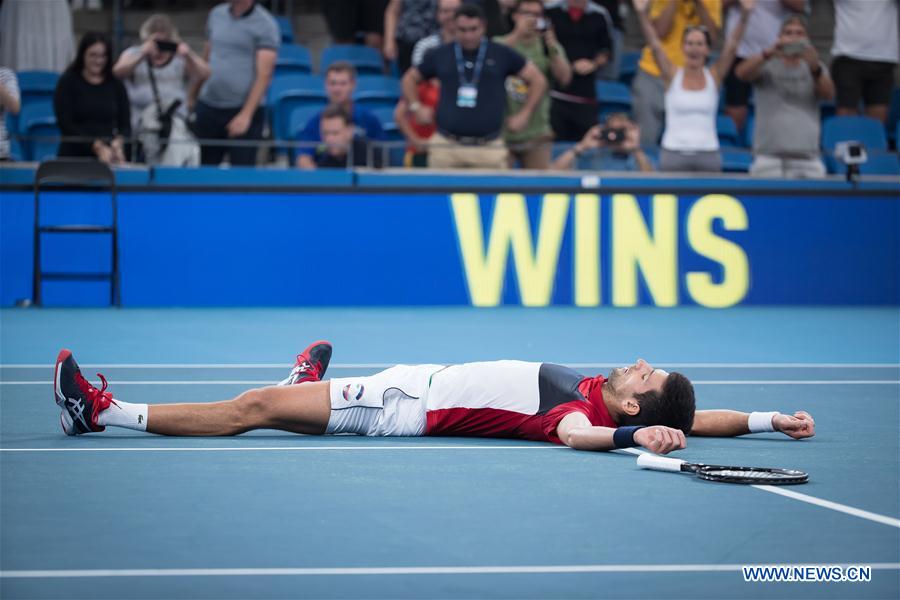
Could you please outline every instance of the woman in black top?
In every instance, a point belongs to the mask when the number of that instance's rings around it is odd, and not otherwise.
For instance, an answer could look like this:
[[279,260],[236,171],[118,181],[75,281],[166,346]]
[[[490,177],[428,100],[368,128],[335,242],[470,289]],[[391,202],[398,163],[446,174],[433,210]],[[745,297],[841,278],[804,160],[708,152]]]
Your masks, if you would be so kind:
[[124,139],[130,135],[130,112],[129,101],[125,87],[112,73],[111,44],[103,33],[86,33],[81,40],[75,59],[60,78],[54,95],[54,105],[58,126],[64,139],[68,136],[78,136],[86,139],[78,141],[62,141],[59,150],[59,156],[76,156],[95,157],[106,163],[113,164],[125,162]]

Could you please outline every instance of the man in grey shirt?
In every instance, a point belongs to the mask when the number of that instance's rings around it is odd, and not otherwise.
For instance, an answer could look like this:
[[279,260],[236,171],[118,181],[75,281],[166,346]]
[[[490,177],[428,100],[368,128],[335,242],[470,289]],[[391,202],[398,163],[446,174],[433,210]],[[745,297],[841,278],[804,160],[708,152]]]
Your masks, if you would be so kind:
[[[201,140],[219,139],[256,140],[261,138],[264,119],[261,105],[273,74],[280,38],[278,25],[270,13],[253,0],[231,0],[213,7],[208,18],[205,57],[211,67],[211,76],[202,85],[196,107],[193,131]],[[257,147],[245,145],[232,147],[202,144],[201,161],[204,165],[218,165],[228,149],[232,165],[254,165]]]
[[793,14],[784,21],[777,41],[773,46],[744,60],[736,70],[737,78],[754,83],[756,112],[753,148],[755,158],[750,170],[751,175],[766,177],[793,177],[806,178],[823,177],[826,172],[819,153],[820,120],[819,101],[832,98],[835,89],[827,70],[820,60],[808,37],[804,18]]

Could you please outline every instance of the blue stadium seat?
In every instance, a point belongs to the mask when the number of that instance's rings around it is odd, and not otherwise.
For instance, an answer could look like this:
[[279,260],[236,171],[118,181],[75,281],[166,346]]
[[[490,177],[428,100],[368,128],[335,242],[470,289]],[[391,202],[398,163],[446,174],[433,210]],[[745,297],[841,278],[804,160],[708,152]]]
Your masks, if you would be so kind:
[[865,145],[869,153],[876,150],[887,150],[887,141],[884,126],[877,120],[868,117],[858,116],[838,116],[827,119],[824,123],[822,129],[822,147],[828,155],[832,153],[837,143],[843,141],[858,141]]
[[876,151],[868,153],[868,158],[867,162],[860,165],[860,173],[864,175],[900,175],[900,158],[896,153],[888,151]]
[[626,85],[619,82],[614,82],[598,80],[596,84],[596,89],[599,106],[599,113],[602,119],[606,115],[618,112],[623,112],[630,113],[632,105],[632,100],[630,90]]
[[717,116],[717,133],[720,145],[724,147],[741,147],[742,141],[735,123],[733,119],[727,115],[721,114]]
[[275,18],[280,30],[282,44],[293,44],[294,38],[293,28],[289,19],[285,16],[276,16]]
[[310,52],[306,47],[290,43],[283,43],[279,49],[276,61],[275,70],[276,75],[307,74],[312,73],[312,62]]
[[381,54],[373,48],[361,45],[332,45],[324,49],[321,59],[320,72],[324,73],[329,65],[337,61],[347,61],[354,65],[359,74],[371,74],[375,75],[383,73],[384,63]]
[[[21,142],[23,158],[27,161],[40,161],[55,157],[58,151],[60,133],[57,124],[52,100],[40,100],[31,102],[22,108],[19,115],[18,127],[20,135],[26,138]],[[45,138],[43,139],[29,139],[31,138]]]
[[358,78],[353,98],[354,102],[371,108],[382,107],[389,107],[393,109],[401,97],[400,81],[392,77],[381,75],[363,75]]
[[620,63],[619,81],[625,85],[630,87],[632,81],[637,72],[639,62],[641,55],[641,51],[630,51],[628,52],[623,52]]
[[54,94],[59,77],[59,73],[44,71],[24,71],[16,73],[20,90],[20,99],[23,106],[35,100],[41,100],[52,99]]
[[271,113],[272,130],[276,139],[290,139],[288,131],[290,115],[294,108],[302,106],[314,106],[320,109],[327,103],[323,77],[316,75],[288,75],[274,78],[268,92],[268,106]]
[[831,100],[825,100],[820,102],[819,106],[820,112],[820,119],[822,122],[836,115],[836,104]]
[[743,139],[744,143],[743,145],[749,148],[753,148],[753,140],[755,124],[755,117],[753,113],[750,113],[745,124],[745,128],[743,134]]
[[723,172],[732,173],[748,173],[753,159],[751,152],[745,149],[735,148],[722,148],[721,152]]
[[371,109],[372,111],[379,120],[386,134],[387,133],[399,131],[394,119],[394,107],[383,106],[381,107],[376,107]]
[[900,148],[900,139],[897,132],[900,131],[900,87],[895,87],[892,92],[888,118],[886,126],[889,137],[893,136],[894,144],[894,148]]

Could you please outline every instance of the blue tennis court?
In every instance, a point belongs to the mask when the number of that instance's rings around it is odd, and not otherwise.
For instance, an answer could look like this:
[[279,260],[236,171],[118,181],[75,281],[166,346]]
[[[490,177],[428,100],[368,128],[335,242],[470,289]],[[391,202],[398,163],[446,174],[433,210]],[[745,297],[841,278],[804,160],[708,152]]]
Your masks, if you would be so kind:
[[[0,458],[2,469],[0,595],[5,598],[402,598],[662,597],[896,598],[900,592],[900,322],[896,308],[746,308],[721,311],[694,308],[617,310],[420,308],[406,309],[5,309],[0,312]],[[798,442],[775,433],[735,439],[691,438],[679,457],[700,462],[788,467],[809,471],[810,483],[785,490],[702,482],[690,476],[639,470],[632,453],[584,453],[548,444],[490,439],[309,437],[264,430],[234,438],[167,438],[112,429],[103,434],[69,439],[61,433],[50,384],[53,359],[61,346],[73,349],[87,377],[104,372],[116,397],[133,402],[215,401],[284,378],[294,354],[319,337],[335,343],[330,376],[370,373],[399,362],[452,362],[512,358],[563,363],[593,375],[640,357],[690,376],[698,389],[698,408],[808,411],[816,418],[817,436]],[[871,567],[871,581],[835,583],[745,583],[741,565],[861,565]]]

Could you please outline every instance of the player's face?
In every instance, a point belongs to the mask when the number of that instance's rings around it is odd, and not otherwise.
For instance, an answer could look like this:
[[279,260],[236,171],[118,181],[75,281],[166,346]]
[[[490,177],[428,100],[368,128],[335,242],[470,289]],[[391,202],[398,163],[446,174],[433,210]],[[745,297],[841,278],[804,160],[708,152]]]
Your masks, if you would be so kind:
[[609,382],[615,392],[622,397],[630,397],[643,392],[654,390],[661,390],[668,376],[667,372],[661,369],[655,369],[643,359],[638,359],[633,365],[615,369],[610,373]]

